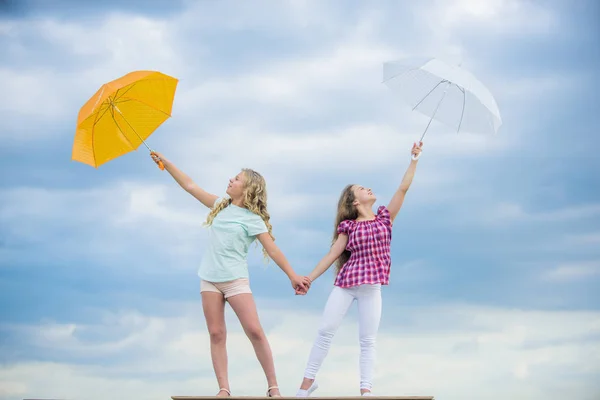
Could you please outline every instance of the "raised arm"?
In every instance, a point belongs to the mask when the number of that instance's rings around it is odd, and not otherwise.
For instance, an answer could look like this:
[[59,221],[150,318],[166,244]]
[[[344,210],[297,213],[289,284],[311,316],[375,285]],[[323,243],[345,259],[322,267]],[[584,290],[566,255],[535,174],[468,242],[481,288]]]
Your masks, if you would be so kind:
[[207,192],[196,184],[191,178],[177,168],[173,163],[168,160],[161,154],[157,152],[152,152],[151,155],[154,161],[158,164],[158,161],[162,161],[165,168],[179,185],[208,208],[212,208],[218,196]]
[[[409,166],[404,175],[399,187],[393,196],[387,208],[389,209],[391,221],[393,222],[401,208],[405,198],[405,196],[412,182],[415,172],[418,161],[411,158]],[[411,155],[417,155],[421,152],[422,142],[417,146],[415,142],[411,151]]]
[[306,291],[310,285],[310,282],[297,274],[296,273],[291,266],[283,253],[275,243],[269,233],[262,233],[256,236],[268,255],[290,279],[293,288],[296,289],[299,287]]
[[345,249],[348,242],[348,236],[345,234],[340,234],[337,239],[331,247],[328,253],[321,259],[317,265],[313,270],[308,276],[311,282],[315,280],[323,274],[342,254]]

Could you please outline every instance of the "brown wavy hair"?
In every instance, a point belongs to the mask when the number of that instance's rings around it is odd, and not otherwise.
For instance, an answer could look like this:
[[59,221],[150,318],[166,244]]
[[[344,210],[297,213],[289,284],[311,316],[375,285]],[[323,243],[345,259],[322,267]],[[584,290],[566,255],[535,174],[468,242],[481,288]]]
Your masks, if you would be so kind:
[[[354,205],[355,197],[354,190],[355,184],[348,184],[343,190],[338,201],[337,214],[335,220],[334,230],[332,244],[336,241],[339,235],[338,234],[337,229],[340,223],[345,220],[356,220],[359,216],[357,208]],[[350,251],[345,250],[336,261],[336,277],[344,264],[350,259]]]
[[[244,197],[243,204],[245,208],[261,217],[265,223],[269,234],[274,241],[275,239],[272,233],[272,227],[270,223],[270,216],[267,210],[267,197],[266,182],[262,175],[251,169],[244,168],[242,172],[245,178],[243,195]],[[230,205],[233,199],[229,198],[225,198],[215,205],[211,210],[208,215],[204,225],[210,226],[218,213]],[[268,254],[263,247],[263,255],[268,261]]]

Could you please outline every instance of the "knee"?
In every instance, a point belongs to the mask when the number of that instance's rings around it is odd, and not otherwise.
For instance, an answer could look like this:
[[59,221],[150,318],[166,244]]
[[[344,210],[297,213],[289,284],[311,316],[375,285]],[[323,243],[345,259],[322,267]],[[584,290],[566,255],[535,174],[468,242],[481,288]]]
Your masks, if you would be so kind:
[[372,335],[367,335],[363,336],[360,336],[360,345],[362,348],[375,347],[376,341],[376,337]]
[[321,327],[318,331],[318,336],[324,339],[331,340],[333,337],[335,333],[335,330],[330,327]]
[[257,326],[251,326],[245,329],[245,332],[247,336],[251,342],[258,342],[266,339],[266,337],[260,325],[255,325]]
[[215,328],[209,329],[210,341],[214,344],[220,344],[225,342],[226,340],[226,332],[225,328],[219,327]]
[[335,331],[331,329],[323,328],[322,328],[318,330],[317,335],[317,341],[323,344],[326,344],[331,343],[331,339],[332,341],[334,334],[335,336]]

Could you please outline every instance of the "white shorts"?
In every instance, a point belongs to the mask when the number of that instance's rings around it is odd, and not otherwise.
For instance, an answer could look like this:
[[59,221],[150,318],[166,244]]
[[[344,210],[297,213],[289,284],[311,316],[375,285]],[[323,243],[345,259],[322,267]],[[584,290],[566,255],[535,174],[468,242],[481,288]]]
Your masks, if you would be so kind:
[[226,299],[233,296],[246,293],[252,293],[250,288],[249,279],[245,278],[240,278],[232,281],[222,282],[209,282],[201,279],[200,286],[200,292],[210,292],[221,293]]

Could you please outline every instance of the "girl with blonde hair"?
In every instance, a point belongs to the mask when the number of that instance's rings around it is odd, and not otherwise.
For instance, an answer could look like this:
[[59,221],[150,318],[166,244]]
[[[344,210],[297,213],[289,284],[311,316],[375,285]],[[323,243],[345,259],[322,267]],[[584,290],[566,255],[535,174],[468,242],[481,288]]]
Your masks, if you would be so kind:
[[229,181],[226,191],[228,197],[221,198],[204,190],[160,153],[152,152],[151,157],[158,164],[161,160],[165,168],[182,188],[211,210],[205,223],[209,228],[209,242],[198,271],[203,309],[210,337],[211,358],[219,387],[218,398],[231,396],[228,376],[226,344],[226,330],[224,314],[225,301],[230,303],[253,347],[266,376],[268,385],[267,397],[281,397],[277,384],[273,358],[269,343],[259,321],[256,306],[250,289],[247,259],[249,247],[256,239],[262,244],[264,255],[271,258],[288,276],[294,289],[299,293],[305,293],[310,284],[307,279],[296,274],[283,254],[274,242],[267,205],[266,181],[259,173],[250,169],[244,169]]
[[336,275],[333,289],[328,299],[322,316],[322,320],[305,369],[304,378],[298,391],[296,397],[307,397],[318,387],[315,378],[329,350],[333,337],[353,302],[357,302],[359,318],[360,366],[360,392],[362,396],[371,396],[375,357],[375,343],[381,315],[381,286],[389,284],[391,261],[391,243],[393,222],[401,207],[413,179],[422,145],[414,143],[412,150],[413,158],[398,188],[387,207],[382,205],[377,210],[377,215],[372,210],[376,198],[371,189],[355,184],[347,185],[341,195],[338,203],[332,247],[308,276],[311,282],[323,274],[336,261]]

